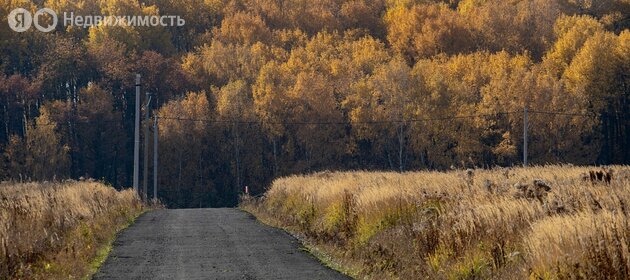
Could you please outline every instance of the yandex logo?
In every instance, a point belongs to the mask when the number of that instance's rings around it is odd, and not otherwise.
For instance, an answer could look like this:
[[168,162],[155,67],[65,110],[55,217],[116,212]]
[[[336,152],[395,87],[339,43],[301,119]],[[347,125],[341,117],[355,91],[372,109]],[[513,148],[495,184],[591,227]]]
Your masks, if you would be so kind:
[[[39,10],[32,16],[31,12],[23,8],[18,8],[11,11],[8,17],[8,22],[9,26],[13,31],[21,33],[26,31],[30,29],[33,24],[37,30],[45,33],[53,31],[56,27],[58,23],[58,18],[56,13],[52,10],[48,8],[43,8]],[[43,23],[39,21],[47,14],[52,20],[52,22],[46,26],[43,26]]]

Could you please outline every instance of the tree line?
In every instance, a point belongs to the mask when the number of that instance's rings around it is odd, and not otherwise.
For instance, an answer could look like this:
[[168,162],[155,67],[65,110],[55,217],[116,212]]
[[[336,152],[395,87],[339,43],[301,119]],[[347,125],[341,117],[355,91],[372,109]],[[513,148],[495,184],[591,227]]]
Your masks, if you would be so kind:
[[117,187],[131,186],[133,163],[133,139],[135,96],[135,72],[142,75],[143,90],[154,94],[154,113],[160,116],[160,197],[171,207],[232,206],[245,185],[258,194],[277,176],[330,169],[414,170],[519,164],[523,143],[523,108],[530,108],[530,158],[533,163],[612,164],[630,161],[630,104],[630,2],[623,0],[584,1],[580,0],[210,0],[177,1],[173,0],[84,0],[2,1],[0,11],[4,19],[17,6],[34,11],[42,7],[78,15],[179,15],[187,21],[184,27],[97,26],[88,28],[58,26],[53,33],[34,31],[15,33],[5,24],[0,26],[0,179],[43,180],[86,177],[101,179]]

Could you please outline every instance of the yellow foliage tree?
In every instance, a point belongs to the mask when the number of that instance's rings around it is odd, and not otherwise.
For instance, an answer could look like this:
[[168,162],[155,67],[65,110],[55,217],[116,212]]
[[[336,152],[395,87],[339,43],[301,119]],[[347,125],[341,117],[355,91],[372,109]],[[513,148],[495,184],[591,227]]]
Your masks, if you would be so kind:
[[25,165],[32,178],[36,180],[44,180],[54,178],[60,179],[68,176],[69,160],[68,154],[69,150],[68,146],[61,143],[61,137],[57,131],[57,123],[52,120],[46,107],[40,108],[40,116],[35,120],[35,124],[28,128],[26,134],[26,158]]

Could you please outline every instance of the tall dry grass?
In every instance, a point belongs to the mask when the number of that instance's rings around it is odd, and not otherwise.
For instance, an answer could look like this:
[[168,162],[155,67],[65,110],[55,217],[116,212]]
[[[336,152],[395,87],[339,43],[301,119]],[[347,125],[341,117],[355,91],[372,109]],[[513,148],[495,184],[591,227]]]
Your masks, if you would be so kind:
[[[593,183],[584,175],[597,168],[562,166],[547,166],[527,168],[441,172],[387,173],[353,172],[343,173],[321,173],[308,176],[293,176],[276,180],[262,199],[245,198],[241,206],[268,222],[285,228],[322,248],[342,263],[359,278],[442,279],[472,279],[485,278],[508,279],[557,279],[570,278],[593,279],[630,279],[630,227],[628,220],[630,197],[630,167],[614,166],[613,180],[609,185],[604,182]],[[535,188],[534,180],[552,187],[549,192]]]
[[35,183],[21,184],[4,182],[0,186],[0,279],[64,279],[85,277],[90,262],[101,246],[115,235],[116,230],[137,216],[142,210],[142,205],[132,191],[119,192],[111,187],[95,182]]

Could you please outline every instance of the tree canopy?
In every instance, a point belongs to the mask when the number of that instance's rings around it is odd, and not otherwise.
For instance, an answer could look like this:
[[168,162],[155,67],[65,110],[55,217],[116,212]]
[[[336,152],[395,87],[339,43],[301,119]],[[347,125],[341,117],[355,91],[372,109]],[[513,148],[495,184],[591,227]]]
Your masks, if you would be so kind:
[[131,186],[136,72],[142,75],[143,91],[153,93],[153,112],[159,116],[160,196],[170,207],[231,206],[244,186],[259,194],[277,176],[331,169],[366,169],[395,170],[460,168],[519,164],[523,143],[523,109],[530,109],[530,159],[535,163],[609,164],[630,162],[630,3],[625,0],[586,1],[570,0],[208,0],[176,1],[172,0],[6,1],[0,2],[0,15],[5,17],[17,6],[33,11],[43,7],[79,15],[177,15],[187,20],[184,26],[133,27],[129,26],[60,27],[47,34],[35,30],[13,33],[6,24],[0,25],[0,179],[45,180],[85,177],[99,178],[118,187]]

